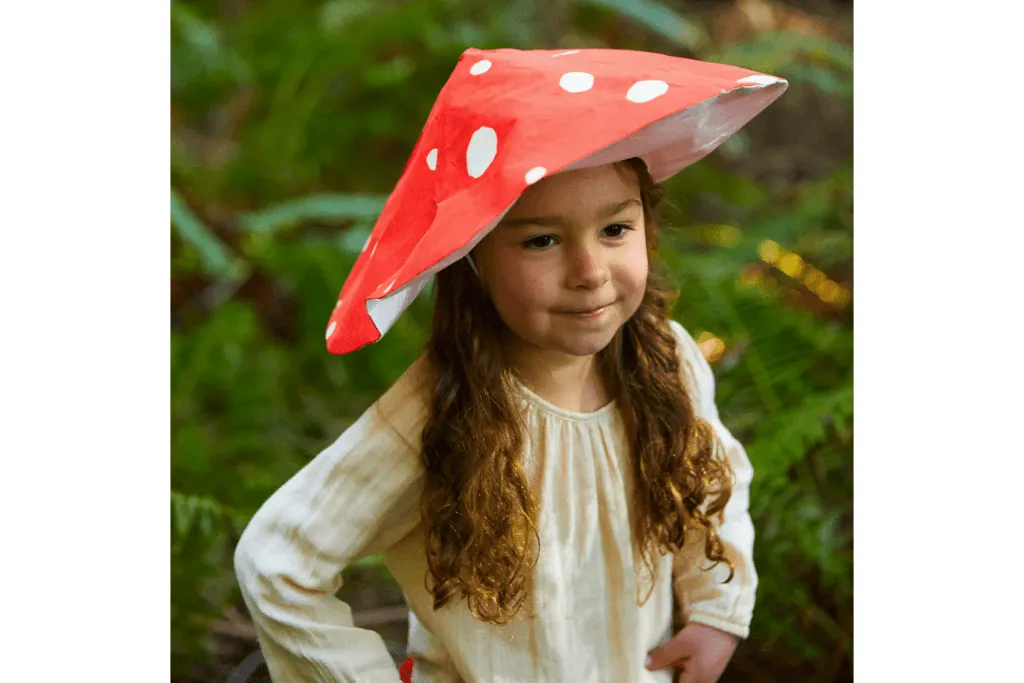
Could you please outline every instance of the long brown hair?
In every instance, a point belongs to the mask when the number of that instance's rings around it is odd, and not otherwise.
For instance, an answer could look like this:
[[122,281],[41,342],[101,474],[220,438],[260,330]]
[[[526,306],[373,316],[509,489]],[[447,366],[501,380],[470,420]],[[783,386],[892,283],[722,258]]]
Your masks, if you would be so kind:
[[[500,337],[504,324],[464,258],[436,274],[433,326],[425,354],[433,381],[421,452],[425,473],[421,510],[426,530],[428,569],[426,580],[437,610],[461,596],[476,619],[497,624],[506,623],[517,615],[526,598],[530,573],[540,549],[535,523],[538,504],[524,470],[525,425],[519,406],[514,370],[505,357]],[[662,187],[653,182],[642,159],[634,158],[616,165],[621,171],[634,173],[640,187],[651,272],[640,307],[597,358],[603,374],[615,393],[630,447],[633,483],[632,500],[634,540],[649,578],[655,576],[658,554],[677,552],[696,535],[704,537],[704,554],[713,564],[723,562],[733,569],[711,519],[723,510],[731,493],[731,472],[710,426],[696,415],[694,402],[683,381],[676,337],[668,322],[675,295],[656,271],[659,230],[653,214],[662,197]]]

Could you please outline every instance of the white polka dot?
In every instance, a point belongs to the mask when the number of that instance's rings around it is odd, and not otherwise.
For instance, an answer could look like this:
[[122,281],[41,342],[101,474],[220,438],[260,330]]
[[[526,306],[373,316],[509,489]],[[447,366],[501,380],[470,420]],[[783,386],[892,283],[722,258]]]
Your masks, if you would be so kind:
[[332,321],[327,329],[325,337],[326,339],[330,338],[336,329],[337,325],[336,321]]
[[477,62],[470,68],[470,73],[475,76],[480,75],[488,71],[492,65],[489,60],[484,59]]
[[431,170],[436,170],[437,159],[438,153],[438,149],[434,148],[428,153],[426,157],[426,161],[428,166]]
[[466,152],[468,174],[474,178],[480,178],[493,161],[497,152],[497,138],[496,133],[491,127],[481,127],[473,133]]
[[628,91],[626,96],[629,101],[636,103],[644,103],[652,100],[664,94],[668,91],[668,84],[660,80],[637,81]]
[[764,75],[755,75],[742,78],[737,80],[737,83],[747,85],[768,85],[780,82],[781,79],[772,76]]
[[339,299],[336,303],[335,308],[337,308],[341,305],[342,301]]
[[592,88],[594,83],[594,76],[585,72],[567,72],[561,78],[559,84],[565,90],[572,93],[584,92]]
[[528,184],[533,184],[545,176],[547,172],[546,168],[540,166],[530,169],[525,175],[525,179]]

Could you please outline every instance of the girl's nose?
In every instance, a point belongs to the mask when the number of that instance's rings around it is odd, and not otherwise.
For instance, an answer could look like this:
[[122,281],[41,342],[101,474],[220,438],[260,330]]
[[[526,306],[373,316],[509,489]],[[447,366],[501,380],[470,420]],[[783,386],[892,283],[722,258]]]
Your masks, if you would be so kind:
[[582,246],[570,251],[569,256],[568,283],[571,288],[597,289],[606,283],[609,278],[609,271],[603,251],[599,246]]

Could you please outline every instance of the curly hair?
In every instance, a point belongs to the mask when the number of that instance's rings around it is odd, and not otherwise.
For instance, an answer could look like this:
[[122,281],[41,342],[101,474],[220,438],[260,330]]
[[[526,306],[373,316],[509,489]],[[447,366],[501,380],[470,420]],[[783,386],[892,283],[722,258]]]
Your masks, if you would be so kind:
[[[426,471],[420,509],[425,524],[428,567],[426,587],[433,597],[435,610],[463,597],[476,619],[495,624],[507,623],[518,615],[529,592],[529,579],[540,549],[536,523],[538,505],[524,469],[525,425],[519,404],[515,371],[505,356],[499,337],[504,324],[464,258],[436,274],[433,324],[425,355],[432,378],[429,412],[422,433],[421,459]],[[652,580],[640,601],[645,603],[653,590],[658,554],[676,553],[696,535],[704,538],[704,554],[714,565],[723,562],[733,569],[712,521],[731,497],[731,473],[712,428],[698,416],[682,376],[676,337],[669,324],[669,314],[677,293],[667,290],[662,277],[654,271],[660,232],[653,214],[662,197],[662,187],[653,182],[642,159],[634,158],[616,165],[621,172],[633,172],[640,188],[651,271],[640,307],[598,355],[598,365],[616,396],[630,448],[634,542],[643,565],[636,570]]]

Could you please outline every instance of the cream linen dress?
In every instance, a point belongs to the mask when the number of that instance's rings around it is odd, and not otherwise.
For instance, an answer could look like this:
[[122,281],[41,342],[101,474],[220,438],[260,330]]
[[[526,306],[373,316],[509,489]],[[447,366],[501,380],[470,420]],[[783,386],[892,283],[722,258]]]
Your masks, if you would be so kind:
[[723,585],[726,566],[702,573],[702,545],[697,543],[659,561],[653,593],[642,607],[637,604],[637,582],[628,512],[630,483],[622,424],[614,401],[593,413],[576,413],[559,408],[520,386],[529,431],[525,467],[540,501],[539,524],[541,547],[529,599],[535,616],[499,627],[475,621],[462,601],[434,613],[425,584],[426,564],[419,506],[422,470],[416,447],[426,414],[422,357],[344,433],[283,486],[255,513],[235,552],[236,572],[274,682],[398,682],[398,672],[380,637],[373,631],[354,627],[350,608],[335,597],[343,568],[359,558],[381,551],[410,606],[409,655],[415,658],[414,682],[670,683],[670,671],[649,672],[643,667],[647,652],[672,636],[674,590],[689,619],[746,638],[753,608],[757,578],[752,560],[754,530],[747,510],[752,469],[744,450],[720,421],[714,401],[714,377],[693,338],[673,320],[684,365],[684,378],[698,404],[698,413],[716,429],[737,478],[719,531],[737,571],[732,582]]

